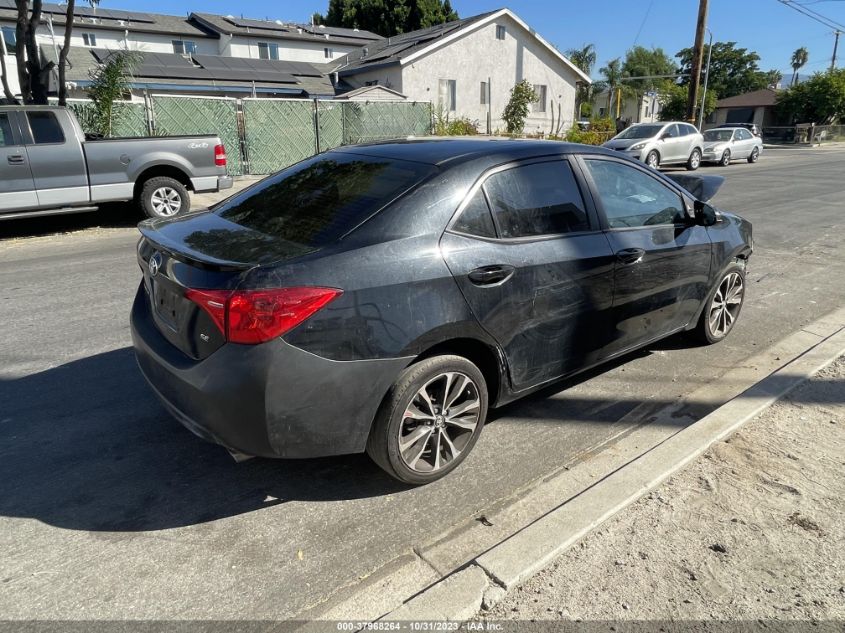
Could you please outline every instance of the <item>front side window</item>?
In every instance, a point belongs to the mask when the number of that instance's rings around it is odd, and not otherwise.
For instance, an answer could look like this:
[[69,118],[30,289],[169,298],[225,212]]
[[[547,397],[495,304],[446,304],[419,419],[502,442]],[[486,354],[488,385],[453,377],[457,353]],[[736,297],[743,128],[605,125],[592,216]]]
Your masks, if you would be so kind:
[[679,133],[678,127],[676,124],[672,124],[666,128],[663,134],[666,138],[679,138]]
[[26,112],[33,138],[35,144],[52,144],[64,142],[64,136],[60,125],[53,112],[46,111],[40,112],[36,111]]
[[215,206],[213,211],[226,220],[306,249],[320,248],[339,239],[406,191],[437,170],[433,165],[366,155],[329,152],[303,161],[269,177],[260,184]]
[[14,141],[8,113],[0,113],[0,146],[10,146],[15,144]]
[[501,238],[514,238],[562,234],[590,229],[582,197],[568,162],[560,160],[517,167],[493,174],[483,183]]
[[97,41],[96,34],[92,33],[82,33],[83,43],[85,46],[94,47],[97,45]]
[[748,140],[752,138],[752,137],[751,133],[744,129],[740,129],[736,131],[740,140]]
[[584,161],[592,177],[598,197],[604,210],[610,228],[622,228],[685,223],[687,215],[680,195],[653,177],[635,168],[615,161],[588,159]]

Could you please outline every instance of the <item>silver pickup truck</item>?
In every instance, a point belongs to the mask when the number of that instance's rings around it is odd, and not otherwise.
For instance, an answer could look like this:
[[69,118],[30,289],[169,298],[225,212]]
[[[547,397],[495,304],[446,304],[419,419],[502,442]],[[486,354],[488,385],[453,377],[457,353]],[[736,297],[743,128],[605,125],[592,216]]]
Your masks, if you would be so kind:
[[79,212],[95,210],[100,203],[119,201],[135,201],[148,217],[170,217],[190,210],[189,191],[200,192],[221,190],[232,187],[232,178],[226,175],[226,153],[220,138],[215,135],[87,140],[74,114],[65,108],[50,106],[0,106],[0,220],[5,219]]

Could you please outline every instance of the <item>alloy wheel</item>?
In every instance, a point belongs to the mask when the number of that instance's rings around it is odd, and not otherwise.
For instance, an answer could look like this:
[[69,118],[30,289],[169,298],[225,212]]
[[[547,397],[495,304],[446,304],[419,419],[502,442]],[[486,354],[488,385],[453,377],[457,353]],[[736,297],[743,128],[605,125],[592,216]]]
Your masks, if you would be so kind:
[[731,160],[730,156],[730,152],[729,150],[725,150],[722,156],[721,163],[721,165],[725,166],[729,165]]
[[176,215],[182,207],[182,201],[179,192],[172,188],[164,186],[157,189],[152,193],[151,200],[151,205],[156,214],[162,217],[170,217]]
[[399,454],[404,464],[412,470],[421,473],[432,473],[443,469],[459,456],[469,443],[478,425],[481,408],[481,402],[477,386],[469,376],[460,372],[445,372],[429,380],[413,397],[407,407],[399,428]]
[[659,166],[659,160],[658,156],[656,152],[651,152],[647,157],[647,165],[656,170]]
[[701,155],[698,150],[694,150],[689,160],[690,166],[693,170],[697,169],[700,165],[701,161]]
[[719,338],[725,337],[732,327],[740,311],[744,295],[744,285],[741,275],[736,272],[731,272],[721,282],[711,302],[708,314],[708,325],[713,336]]

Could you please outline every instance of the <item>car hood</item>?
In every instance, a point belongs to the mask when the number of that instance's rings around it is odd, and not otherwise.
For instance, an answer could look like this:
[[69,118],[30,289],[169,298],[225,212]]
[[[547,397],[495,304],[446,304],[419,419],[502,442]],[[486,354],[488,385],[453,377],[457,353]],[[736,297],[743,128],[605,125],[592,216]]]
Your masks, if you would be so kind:
[[711,151],[716,152],[723,150],[727,147],[728,143],[723,141],[705,141],[703,147],[705,152]]
[[603,144],[603,147],[616,150],[624,150],[638,143],[650,141],[652,139],[612,139]]

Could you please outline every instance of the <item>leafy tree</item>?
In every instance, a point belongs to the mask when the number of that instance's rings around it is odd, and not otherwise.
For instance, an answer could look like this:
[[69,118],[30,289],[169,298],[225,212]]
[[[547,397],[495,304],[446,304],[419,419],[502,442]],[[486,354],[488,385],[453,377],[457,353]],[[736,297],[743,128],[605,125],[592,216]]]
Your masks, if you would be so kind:
[[111,136],[116,116],[115,102],[123,97],[128,90],[131,74],[141,60],[141,55],[136,51],[121,50],[111,53],[105,61],[90,71],[91,84],[87,92],[94,105],[95,119],[94,123],[95,131],[105,137]]
[[798,70],[807,64],[810,56],[806,47],[800,47],[794,51],[791,57],[790,65],[793,69],[793,75],[791,85],[796,84],[798,79]]
[[[661,121],[673,121],[684,120],[687,113],[688,89],[680,84],[670,81],[666,81],[658,90],[658,100],[661,106],[661,111],[659,117]],[[717,98],[716,93],[712,91],[708,88],[705,99],[704,110],[706,116],[715,110]]]
[[374,32],[387,37],[459,19],[457,12],[452,8],[450,0],[329,0],[326,16],[316,13],[311,18],[318,24],[349,28],[358,28]]
[[837,119],[845,117],[845,69],[839,69],[821,73],[816,73],[807,81],[793,85],[787,90],[778,95],[777,108],[780,116],[793,122],[824,124],[828,124]]
[[622,67],[623,74],[628,77],[653,77],[646,79],[630,79],[625,81],[626,85],[631,87],[638,95],[654,90],[665,82],[666,78],[652,78],[656,76],[675,74],[675,64],[672,58],[661,48],[655,48],[649,49],[642,46],[635,46],[627,51]]
[[783,78],[782,74],[779,70],[773,69],[765,72],[767,87],[776,88]]
[[625,75],[622,66],[621,58],[616,58],[607,62],[607,65],[599,69],[603,79],[595,83],[594,87],[597,92],[607,91],[607,108],[606,113],[610,116],[612,104],[617,92],[617,88],[627,89],[621,81]]
[[518,134],[522,132],[524,128],[525,120],[528,114],[530,104],[537,101],[539,97],[528,80],[524,79],[512,87],[510,99],[503,112],[502,117],[506,121],[507,132],[513,134]]
[[[761,72],[758,65],[760,58],[756,52],[741,48],[737,48],[736,42],[714,42],[710,65],[710,76],[708,82],[708,92],[712,90],[720,98],[725,98],[764,88],[767,84],[766,73]],[[692,67],[693,50],[689,47],[677,52],[676,56],[680,61],[679,73],[688,76],[682,78],[681,85],[688,86]],[[705,45],[703,59],[707,59],[709,45]]]

